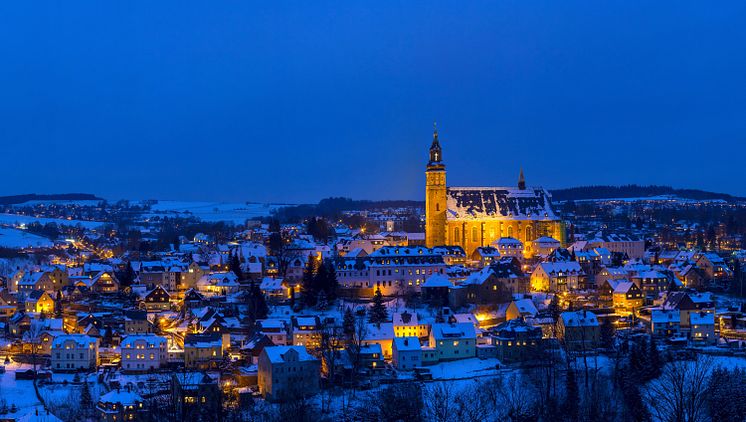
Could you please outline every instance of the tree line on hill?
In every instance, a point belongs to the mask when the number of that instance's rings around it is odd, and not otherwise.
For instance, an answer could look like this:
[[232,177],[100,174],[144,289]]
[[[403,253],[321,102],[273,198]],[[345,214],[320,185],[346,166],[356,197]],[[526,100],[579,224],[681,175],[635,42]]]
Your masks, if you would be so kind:
[[552,197],[556,201],[621,198],[631,198],[656,196],[661,195],[674,195],[681,198],[700,200],[715,200],[720,199],[728,201],[732,201],[744,199],[723,193],[717,193],[694,189],[677,189],[670,186],[662,186],[654,185],[644,186],[633,184],[619,186],[597,185],[550,190]]

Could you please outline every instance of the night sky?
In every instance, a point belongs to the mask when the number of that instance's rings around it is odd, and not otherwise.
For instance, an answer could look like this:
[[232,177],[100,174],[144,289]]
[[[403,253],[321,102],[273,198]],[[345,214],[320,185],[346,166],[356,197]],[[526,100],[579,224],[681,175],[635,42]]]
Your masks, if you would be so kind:
[[2,156],[0,194],[90,192],[107,198],[301,202],[342,195],[360,199],[424,199],[424,166],[435,119],[438,123],[450,185],[514,185],[522,165],[529,184],[552,188],[596,184],[661,184],[746,195],[746,2],[554,1],[490,1],[459,2],[247,1],[4,2],[0,7],[0,141]]

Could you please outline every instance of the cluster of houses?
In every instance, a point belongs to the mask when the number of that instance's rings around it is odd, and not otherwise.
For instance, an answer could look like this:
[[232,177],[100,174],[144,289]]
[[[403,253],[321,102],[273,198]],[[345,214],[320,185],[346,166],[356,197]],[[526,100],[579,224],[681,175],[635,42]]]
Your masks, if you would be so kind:
[[[544,236],[527,243],[504,237],[467,255],[460,246],[424,247],[422,234],[391,231],[373,235],[338,228],[334,243],[316,242],[297,227],[282,228],[290,234],[281,256],[268,252],[269,231],[261,226],[222,244],[200,234],[169,252],[151,254],[147,259],[112,258],[78,264],[30,266],[8,274],[0,291],[0,317],[12,354],[41,358],[53,372],[89,371],[104,367],[125,373],[172,372],[184,412],[215,394],[221,379],[232,379],[237,387],[250,387],[267,400],[280,401],[317,393],[322,381],[345,383],[367,377],[396,376],[422,372],[429,365],[469,358],[496,358],[503,364],[521,364],[538,358],[546,348],[562,345],[569,351],[588,352],[601,347],[602,325],[611,323],[614,329],[646,327],[652,334],[675,343],[717,345],[722,332],[738,333],[746,324],[741,310],[718,310],[712,294],[697,292],[733,276],[732,270],[718,254],[693,251],[646,251],[642,240],[628,235],[599,233],[563,248],[558,240]],[[335,271],[340,299],[325,309],[302,308],[304,271],[311,260],[329,262]],[[102,396],[98,408],[102,416],[112,421],[142,411],[142,398],[133,388],[114,387]],[[256,287],[271,309],[267,318],[250,319],[247,298]],[[388,318],[371,323],[365,315],[366,301],[380,293],[384,298]],[[344,329],[347,307],[355,314],[355,329],[342,342],[329,342],[330,333]],[[239,262],[241,278],[231,266]]]

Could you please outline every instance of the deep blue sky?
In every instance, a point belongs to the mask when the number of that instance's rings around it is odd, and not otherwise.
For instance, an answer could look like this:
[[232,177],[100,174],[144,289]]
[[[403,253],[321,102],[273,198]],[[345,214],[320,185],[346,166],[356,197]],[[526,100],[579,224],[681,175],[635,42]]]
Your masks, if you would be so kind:
[[592,184],[666,184],[746,195],[746,2],[555,1],[487,1],[460,2],[246,1],[4,2],[0,7],[0,141],[3,153],[0,194],[85,191],[111,197],[205,200],[312,201],[335,194],[361,198],[423,198],[424,168],[434,119],[439,125],[451,185],[513,185],[522,164],[528,183],[552,188]]

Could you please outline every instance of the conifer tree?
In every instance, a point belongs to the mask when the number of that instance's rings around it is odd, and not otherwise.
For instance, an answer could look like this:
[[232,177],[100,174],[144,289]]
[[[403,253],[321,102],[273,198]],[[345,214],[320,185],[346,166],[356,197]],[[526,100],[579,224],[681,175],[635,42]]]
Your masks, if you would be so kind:
[[566,391],[565,402],[563,406],[562,412],[567,421],[574,422],[579,420],[579,402],[580,400],[579,391],[574,371],[572,367],[568,367],[566,378]]
[[600,328],[601,344],[606,349],[610,349],[613,347],[615,330],[609,318],[604,318],[604,319]]
[[659,350],[658,350],[655,338],[651,335],[648,342],[648,356],[647,360],[648,368],[648,375],[649,379],[653,379],[659,377],[662,372],[663,362],[661,358]]
[[316,277],[316,267],[314,259],[309,259],[304,270],[301,284],[302,288],[301,294],[303,305],[311,307],[315,306],[317,298]]
[[86,420],[92,416],[93,402],[90,390],[87,379],[85,379],[82,384],[81,390],[80,403],[81,412],[85,420]]
[[382,292],[381,294],[380,288],[377,288],[373,298],[373,303],[369,312],[369,322],[374,323],[382,323],[387,321],[388,317],[388,313],[383,301]]
[[350,307],[346,307],[343,318],[343,332],[345,337],[348,341],[352,340],[355,333],[355,318]]
[[239,280],[243,280],[243,274],[241,268],[241,264],[237,254],[231,253],[229,259],[229,270],[234,273]]

